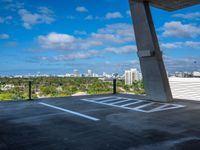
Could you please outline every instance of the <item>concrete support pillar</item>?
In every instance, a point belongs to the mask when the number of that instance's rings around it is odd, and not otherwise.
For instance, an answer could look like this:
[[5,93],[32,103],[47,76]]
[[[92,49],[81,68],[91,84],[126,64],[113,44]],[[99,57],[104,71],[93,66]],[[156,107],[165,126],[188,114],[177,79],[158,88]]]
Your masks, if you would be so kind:
[[147,94],[147,98],[152,100],[166,102],[172,101],[172,96],[170,88],[168,79],[163,61],[162,54],[159,45],[154,26],[152,18],[150,9],[149,4],[147,1],[129,0],[130,4],[131,12],[135,34],[136,42],[138,50],[138,54],[139,58],[144,82],[145,92]]

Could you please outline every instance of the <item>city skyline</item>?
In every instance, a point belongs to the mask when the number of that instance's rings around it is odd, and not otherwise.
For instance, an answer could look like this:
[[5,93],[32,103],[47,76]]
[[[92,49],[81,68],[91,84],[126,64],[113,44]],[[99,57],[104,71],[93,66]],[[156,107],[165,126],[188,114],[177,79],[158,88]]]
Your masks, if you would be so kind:
[[[63,1],[59,3],[49,0],[48,3],[41,1],[33,1],[29,0],[25,1],[1,0],[0,3],[0,27],[0,75],[13,75],[20,74],[24,75],[29,73],[34,74],[38,72],[45,74],[63,74],[67,72],[73,72],[74,68],[78,69],[81,73],[90,69],[97,73],[105,72],[110,73],[116,72],[121,73],[128,69],[133,68],[140,69],[136,50],[137,50],[134,38],[134,33],[129,8],[128,1],[112,0],[104,0],[96,2],[90,0],[86,2],[78,0],[72,1]],[[163,54],[166,66],[168,72],[183,71],[194,71],[200,69],[200,16],[199,5],[173,12],[166,12],[152,7],[152,12],[160,44]]]
[[[49,76],[58,77],[89,77],[106,78],[112,78],[116,75],[113,74],[117,74],[116,78],[123,78],[125,79],[125,83],[128,84],[132,83],[134,81],[142,80],[142,75],[141,70],[139,70],[136,68],[130,68],[121,73],[115,72],[110,73],[104,72],[98,73],[90,69],[89,69],[84,72],[79,72],[79,70],[75,69],[71,72],[66,72],[62,74],[57,74],[43,73],[39,72],[31,74],[31,73],[26,74],[22,74],[4,75],[0,75],[0,77],[18,77],[51,77]],[[168,73],[167,71],[167,76],[170,77],[187,78],[191,78],[189,77],[195,78],[199,78],[200,76],[200,70],[196,70],[191,72],[183,71],[177,71],[173,73]]]

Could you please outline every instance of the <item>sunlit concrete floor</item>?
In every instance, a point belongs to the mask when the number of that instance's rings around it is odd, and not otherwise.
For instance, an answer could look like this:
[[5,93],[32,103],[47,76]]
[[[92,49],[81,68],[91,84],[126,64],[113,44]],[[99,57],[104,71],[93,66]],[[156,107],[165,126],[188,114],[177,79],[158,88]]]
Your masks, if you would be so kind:
[[[183,105],[186,107],[149,113],[125,109],[117,107],[100,104],[81,100],[102,97],[113,96],[111,95],[100,95],[98,96],[87,96],[73,97],[53,98],[30,101],[20,101],[0,102],[0,150],[162,150],[199,150],[200,144],[200,102],[194,101],[177,100],[173,103]],[[138,99],[143,99],[140,97],[119,94],[115,96]],[[92,117],[98,119],[96,120],[86,118],[80,114]],[[42,105],[46,104],[50,106]],[[72,113],[66,111],[72,111]]]

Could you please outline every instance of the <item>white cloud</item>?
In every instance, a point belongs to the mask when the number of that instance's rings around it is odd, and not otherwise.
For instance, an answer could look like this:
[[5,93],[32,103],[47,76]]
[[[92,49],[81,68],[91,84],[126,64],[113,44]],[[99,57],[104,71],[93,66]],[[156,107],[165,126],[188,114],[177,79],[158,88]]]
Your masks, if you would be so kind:
[[48,14],[53,14],[54,12],[47,7],[39,7],[38,10],[38,12],[42,13],[40,14],[45,14],[50,15]]
[[198,42],[188,41],[184,44],[190,48],[196,49],[200,49],[200,42]]
[[24,7],[24,3],[18,2],[14,1],[16,2],[13,1],[8,3],[4,6],[4,10],[5,9],[12,11],[18,11],[19,9],[23,9]]
[[60,55],[52,57],[45,57],[45,56],[38,58],[41,60],[57,61],[61,61],[72,60],[83,59],[87,59],[95,57],[99,57],[100,55],[100,53],[99,52],[94,50],[90,50],[90,51],[81,52],[73,53],[65,55]]
[[4,17],[0,17],[0,23],[10,23],[8,22],[14,18],[11,16],[8,16]]
[[102,20],[100,21],[106,20],[104,19],[106,18],[97,16],[89,15],[85,17],[84,20]]
[[200,27],[192,24],[182,24],[181,22],[177,21],[174,21],[170,22],[166,22],[164,25],[163,29],[164,31],[162,35],[165,37],[170,37],[187,38],[194,38],[198,36],[199,34],[200,36]]
[[200,19],[200,12],[191,12],[193,13],[189,13],[183,14],[184,13],[174,14],[173,17],[174,17],[186,19],[193,19],[197,20]]
[[0,39],[8,39],[9,37],[9,35],[7,34],[0,34]]
[[52,32],[47,35],[45,36],[40,36],[38,37],[38,41],[41,45],[43,48],[50,49],[71,49],[73,48],[73,44],[75,40],[75,37],[72,36],[67,34],[63,34]]
[[132,27],[127,24],[111,24],[113,25],[109,25],[104,28],[99,29],[96,33],[92,33],[91,35],[91,39],[99,41],[103,41],[101,42],[108,45],[113,44],[122,44],[127,42],[131,42],[134,41],[134,33]]
[[191,71],[198,70],[199,68],[199,62],[200,58],[198,57],[191,57],[175,58],[165,56],[164,59],[164,61],[166,65],[167,70],[171,72],[178,71]]
[[[89,34],[83,38],[77,37],[75,37],[71,35],[60,33],[53,32],[48,34],[49,35],[41,35],[37,37],[38,41],[42,48],[60,50],[80,50],[85,49],[83,50],[90,48],[95,47],[95,50],[98,46],[105,47],[117,44],[117,45],[122,44],[126,44],[134,41],[134,34],[133,29],[131,24],[126,24],[120,23],[122,24],[112,24],[100,29],[93,33]],[[80,32],[80,31],[76,31],[76,34],[80,34]],[[81,35],[86,33],[82,33],[81,31]]]
[[105,15],[105,19],[112,19],[123,18],[122,14],[119,12],[109,12]]
[[25,9],[20,9],[18,12],[20,16],[22,21],[23,21],[23,26],[27,29],[31,29],[33,25],[38,24],[43,24],[41,23],[50,24],[55,21],[54,17],[53,16],[53,12],[49,9],[46,7],[39,7],[38,9],[38,13],[33,13]]
[[169,49],[182,48],[183,44],[182,42],[175,42],[171,43],[161,43],[160,47],[161,45],[161,49]]
[[92,33],[91,36],[91,41],[93,39],[99,41],[97,40],[102,41],[105,43],[122,43],[123,41],[124,40],[120,39],[120,36],[116,34],[112,34],[98,33]]
[[77,8],[76,6],[76,11],[79,12],[88,12],[88,9],[86,7],[82,6],[78,6]]
[[200,49],[200,42],[192,41],[186,41],[184,42],[177,42],[165,43],[161,43],[161,48],[165,50],[166,49],[174,49],[189,48],[196,49]]
[[75,42],[76,49],[87,49],[93,47],[102,46],[103,45],[102,41],[94,40],[93,40],[89,38],[85,39],[78,39],[76,44]]
[[91,15],[89,15],[85,17],[84,20],[93,20],[95,18]]
[[[86,59],[94,57],[99,56],[99,52],[97,51],[91,50],[93,51],[82,52],[74,53],[67,55],[66,54],[63,58],[65,60],[69,60],[82,59]],[[60,59],[62,60],[62,58]]]
[[82,31],[76,30],[75,29],[74,34],[79,35],[87,35],[87,32],[86,31]]
[[37,37],[39,44],[40,44],[42,48],[48,49],[61,50],[74,50],[87,49],[91,47],[96,46],[102,45],[102,42],[100,41],[92,40],[89,38],[82,39],[80,38],[75,38],[74,36],[66,34],[52,32],[45,36],[42,35]]
[[117,54],[126,53],[136,52],[137,51],[137,47],[133,45],[125,45],[127,46],[117,47],[110,47],[105,49],[106,52],[109,52]]
[[[133,27],[131,24],[121,23],[116,23],[118,24],[114,24],[108,25],[104,28],[99,29],[97,32],[97,34],[101,34],[106,36],[110,34],[111,36],[112,34],[114,38],[113,39],[113,43],[122,43],[131,42],[135,40],[134,32]],[[103,36],[102,39],[103,41]]]
[[70,20],[73,20],[77,18],[74,16],[67,16],[66,18]]

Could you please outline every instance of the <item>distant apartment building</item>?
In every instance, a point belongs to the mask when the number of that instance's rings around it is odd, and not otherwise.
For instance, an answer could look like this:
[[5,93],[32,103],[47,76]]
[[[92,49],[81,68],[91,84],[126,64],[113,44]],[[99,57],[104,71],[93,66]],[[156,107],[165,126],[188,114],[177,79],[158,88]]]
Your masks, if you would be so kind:
[[90,78],[92,75],[92,70],[88,70],[87,76],[88,75]]
[[125,84],[128,85],[132,85],[134,81],[136,81],[140,80],[140,75],[137,69],[129,69],[131,70],[126,70],[125,73],[124,77],[125,75]]
[[80,75],[79,71],[75,69],[73,74],[75,78],[76,77],[80,77]]
[[103,76],[105,77],[106,76],[106,72],[103,72]]
[[110,78],[113,76],[111,75],[110,75],[105,72],[103,72],[103,77]]

